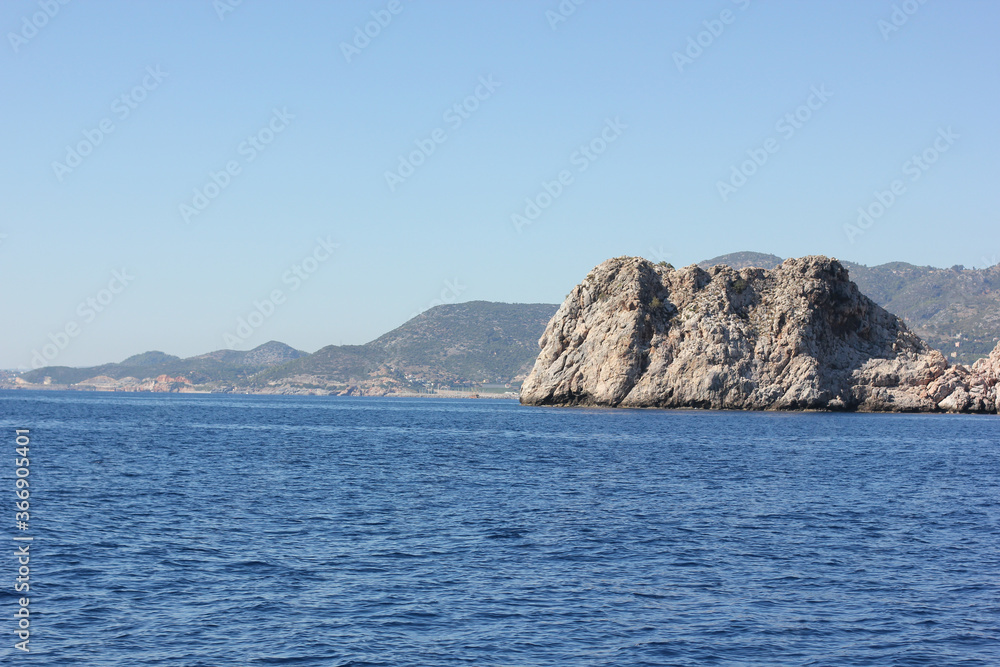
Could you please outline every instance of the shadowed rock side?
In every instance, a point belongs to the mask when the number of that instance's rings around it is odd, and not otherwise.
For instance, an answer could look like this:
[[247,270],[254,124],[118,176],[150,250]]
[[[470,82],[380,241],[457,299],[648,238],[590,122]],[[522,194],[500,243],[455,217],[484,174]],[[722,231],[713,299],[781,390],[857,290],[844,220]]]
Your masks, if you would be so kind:
[[897,318],[860,293],[839,261],[816,256],[786,260],[774,269],[715,267],[706,270],[693,265],[679,270],[624,256],[603,262],[570,293],[548,325],[539,343],[541,351],[521,390],[521,403],[532,405],[563,405],[778,410],[822,409],[876,411],[997,411],[997,377],[1000,373],[1000,347],[973,367],[950,366],[940,353],[928,347]]

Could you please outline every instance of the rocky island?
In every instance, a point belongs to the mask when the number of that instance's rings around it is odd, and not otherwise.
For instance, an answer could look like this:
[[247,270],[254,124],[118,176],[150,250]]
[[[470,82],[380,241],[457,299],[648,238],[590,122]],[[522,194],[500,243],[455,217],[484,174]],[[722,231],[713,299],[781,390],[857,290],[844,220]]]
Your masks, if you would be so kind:
[[820,256],[786,260],[773,269],[690,266],[680,269],[634,257],[611,258],[594,269],[583,282],[574,288],[549,322],[539,342],[541,351],[521,390],[521,403],[531,405],[785,410],[837,410],[899,412],[927,411],[997,413],[1000,406],[997,383],[1000,376],[1000,345],[987,357],[970,366],[948,364],[944,356],[924,343],[899,319],[862,294],[839,261]]

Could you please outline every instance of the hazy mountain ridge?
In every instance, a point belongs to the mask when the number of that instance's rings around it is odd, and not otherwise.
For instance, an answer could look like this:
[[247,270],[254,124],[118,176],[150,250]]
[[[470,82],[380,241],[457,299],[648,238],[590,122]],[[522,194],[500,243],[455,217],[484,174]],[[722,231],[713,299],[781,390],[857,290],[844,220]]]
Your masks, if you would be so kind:
[[243,382],[253,375],[269,367],[281,364],[308,354],[276,341],[269,341],[249,351],[221,350],[184,359],[158,351],[151,351],[132,356],[119,363],[110,363],[92,367],[75,368],[71,367],[45,367],[25,373],[21,377],[27,382],[40,383],[48,376],[52,383],[71,385],[96,377],[103,376],[115,379],[156,377],[161,375],[182,376],[196,384],[215,382]]
[[45,367],[22,375],[23,382],[40,383],[47,377],[52,384],[73,385],[102,376],[116,380],[126,378],[181,377],[205,388],[262,391],[341,391],[353,386],[358,393],[383,393],[391,391],[426,391],[428,386],[461,387],[486,383],[509,384],[527,376],[537,354],[537,341],[557,307],[553,304],[515,304],[475,301],[437,306],[417,316],[397,328],[364,345],[329,345],[310,355],[273,340],[249,351],[221,350],[183,359],[156,350],[132,356],[122,362],[85,368]]

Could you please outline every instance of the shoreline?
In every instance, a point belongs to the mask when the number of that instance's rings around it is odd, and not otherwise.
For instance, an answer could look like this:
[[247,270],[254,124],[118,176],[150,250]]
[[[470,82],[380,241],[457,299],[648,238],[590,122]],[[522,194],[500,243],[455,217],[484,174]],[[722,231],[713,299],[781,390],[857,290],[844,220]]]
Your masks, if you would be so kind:
[[208,389],[185,388],[180,390],[164,391],[109,389],[90,387],[84,388],[71,385],[42,384],[1,384],[0,390],[23,391],[66,391],[86,393],[119,394],[188,394],[211,395],[265,395],[288,396],[349,396],[379,398],[457,398],[473,400],[483,399],[504,400],[519,400],[519,395],[515,392],[484,392],[480,393],[454,390],[440,390],[433,393],[423,392],[383,392],[349,394],[342,392],[330,391],[319,389],[306,389],[289,391],[258,389],[238,389],[231,391],[219,391]]

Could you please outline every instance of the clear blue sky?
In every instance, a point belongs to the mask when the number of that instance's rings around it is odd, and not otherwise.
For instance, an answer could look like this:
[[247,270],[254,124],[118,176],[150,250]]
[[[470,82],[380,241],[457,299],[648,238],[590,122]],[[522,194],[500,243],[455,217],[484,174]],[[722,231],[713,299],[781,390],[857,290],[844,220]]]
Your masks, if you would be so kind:
[[[1000,100],[1000,4],[983,1],[732,2],[585,1],[561,21],[558,0],[534,2],[295,2],[218,0],[104,2],[7,0],[0,5],[0,146],[0,265],[5,288],[0,367],[27,367],[47,343],[53,365],[91,365],[154,349],[185,357],[225,347],[248,349],[273,338],[310,352],[330,343],[365,343],[438,301],[558,302],[595,265],[614,255],[639,255],[680,266],[741,249],[788,255],[824,254],[871,265],[896,260],[939,266],[991,264],[1000,254],[1000,127],[996,121]],[[533,214],[525,198],[547,206],[527,225],[511,216]],[[855,230],[859,206],[880,215]]]

